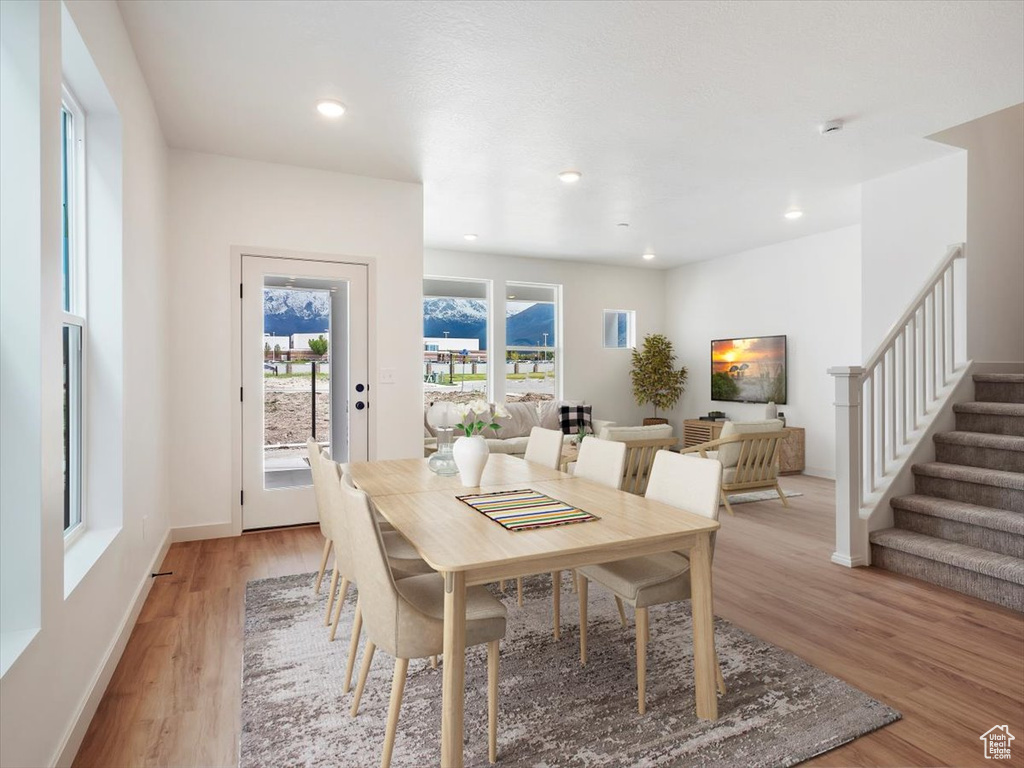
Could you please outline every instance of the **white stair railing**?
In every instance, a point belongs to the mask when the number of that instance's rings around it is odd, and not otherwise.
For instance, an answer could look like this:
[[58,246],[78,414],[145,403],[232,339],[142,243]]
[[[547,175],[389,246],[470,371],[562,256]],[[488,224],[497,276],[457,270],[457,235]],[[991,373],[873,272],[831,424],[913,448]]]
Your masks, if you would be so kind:
[[965,258],[964,244],[951,245],[944,259],[874,353],[863,366],[829,368],[836,381],[836,479],[837,549],[832,559],[847,566],[867,563],[867,530],[863,523],[873,512],[875,504],[892,479],[893,472],[918,441],[924,420],[944,401],[951,378],[963,367],[964,361],[957,359],[957,340],[965,330],[965,319],[957,308],[954,272],[957,261]]

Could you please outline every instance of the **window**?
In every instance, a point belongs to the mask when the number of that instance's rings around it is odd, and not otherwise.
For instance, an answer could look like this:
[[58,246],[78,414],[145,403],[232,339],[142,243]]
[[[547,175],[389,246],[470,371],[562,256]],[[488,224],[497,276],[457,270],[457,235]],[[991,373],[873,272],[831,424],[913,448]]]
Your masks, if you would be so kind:
[[557,329],[559,325],[559,300],[560,286],[516,283],[506,283],[506,402],[551,400],[559,397],[558,367],[560,350],[558,346]]
[[425,405],[438,401],[467,402],[478,399],[491,400],[488,375],[489,299],[489,282],[454,278],[429,278],[424,278],[423,301],[423,372]]
[[63,368],[64,528],[65,537],[81,529],[83,518],[83,481],[84,409],[83,405],[84,351],[86,334],[85,305],[85,273],[84,114],[70,91],[65,86],[62,90],[61,127],[61,184],[62,228],[61,263],[63,326],[62,332]]
[[608,348],[631,348],[635,346],[635,311],[629,310],[603,310],[603,347]]

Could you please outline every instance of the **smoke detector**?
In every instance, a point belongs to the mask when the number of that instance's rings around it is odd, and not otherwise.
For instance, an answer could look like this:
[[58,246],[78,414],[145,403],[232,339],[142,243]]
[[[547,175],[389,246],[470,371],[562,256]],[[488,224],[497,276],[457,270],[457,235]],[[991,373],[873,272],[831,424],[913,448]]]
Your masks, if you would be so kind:
[[825,135],[837,132],[842,131],[844,127],[844,122],[838,119],[825,122],[819,128],[820,135]]

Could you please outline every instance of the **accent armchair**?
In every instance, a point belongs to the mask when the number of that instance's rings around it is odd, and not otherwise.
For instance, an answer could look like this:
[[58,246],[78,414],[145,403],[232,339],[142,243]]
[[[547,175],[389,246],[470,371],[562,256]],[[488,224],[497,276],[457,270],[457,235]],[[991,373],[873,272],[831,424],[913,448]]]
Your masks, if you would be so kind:
[[722,465],[721,499],[730,514],[734,514],[728,499],[728,494],[767,489],[775,489],[784,506],[789,507],[788,502],[778,483],[780,441],[789,438],[780,420],[770,420],[743,422],[726,422],[718,439],[683,449],[680,454],[696,454],[703,458],[717,459]]

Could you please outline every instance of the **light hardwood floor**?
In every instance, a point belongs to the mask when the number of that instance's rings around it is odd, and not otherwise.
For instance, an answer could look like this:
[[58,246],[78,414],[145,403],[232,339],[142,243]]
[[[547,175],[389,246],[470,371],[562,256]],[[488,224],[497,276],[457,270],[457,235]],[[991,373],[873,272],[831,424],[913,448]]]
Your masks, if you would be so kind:
[[[765,640],[777,644],[900,710],[905,719],[812,761],[822,766],[985,765],[979,734],[1004,723],[1016,737],[1012,766],[1024,764],[1024,615],[874,568],[847,569],[831,564],[833,483],[798,475],[783,480],[784,489],[802,492],[786,511],[777,501],[737,505],[735,518],[724,514],[715,557],[715,613]],[[245,584],[248,580],[317,570],[322,544],[318,528],[309,527],[173,545],[161,569],[175,574],[158,578],[76,759],[74,766],[235,766],[240,720],[240,688]]]

